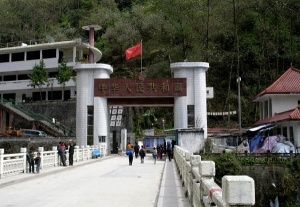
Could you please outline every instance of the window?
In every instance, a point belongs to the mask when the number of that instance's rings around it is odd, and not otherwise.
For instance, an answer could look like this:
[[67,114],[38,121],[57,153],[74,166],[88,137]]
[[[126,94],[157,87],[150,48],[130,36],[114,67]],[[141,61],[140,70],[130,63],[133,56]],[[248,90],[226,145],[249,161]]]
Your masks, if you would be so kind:
[[0,63],[7,62],[9,62],[9,54],[0,54]]
[[288,136],[287,131],[287,127],[283,127],[282,130],[282,135],[287,138]]
[[87,106],[87,139],[88,145],[93,145],[93,131],[94,127],[93,125],[94,107],[92,106]]
[[16,75],[7,75],[3,77],[3,81],[15,81],[16,79]]
[[264,114],[263,118],[267,118],[268,116],[268,101],[264,101]]
[[269,99],[269,111],[268,116],[271,117],[272,117],[272,99]]
[[28,80],[29,78],[27,74],[19,74],[18,76],[18,80]]
[[106,143],[106,136],[98,136],[99,142],[102,143]]
[[48,50],[44,50],[42,51],[42,55],[43,59],[51,58],[55,58],[56,56],[56,49],[50,49]]
[[17,61],[24,61],[25,60],[24,56],[25,58],[25,53],[23,52],[19,52],[21,53],[12,53],[12,62]]
[[40,58],[40,51],[31,51],[27,52],[27,60],[39,60]]
[[289,139],[288,140],[292,143],[294,144],[294,137],[293,128],[291,125],[289,128]]
[[259,102],[260,115],[260,119],[263,119],[263,102]]

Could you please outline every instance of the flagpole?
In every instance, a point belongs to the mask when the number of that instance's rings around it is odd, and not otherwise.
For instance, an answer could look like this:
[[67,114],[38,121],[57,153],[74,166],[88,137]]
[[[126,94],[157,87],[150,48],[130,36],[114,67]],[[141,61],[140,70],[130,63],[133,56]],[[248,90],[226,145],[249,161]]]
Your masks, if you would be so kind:
[[142,72],[142,39],[141,41],[141,74]]

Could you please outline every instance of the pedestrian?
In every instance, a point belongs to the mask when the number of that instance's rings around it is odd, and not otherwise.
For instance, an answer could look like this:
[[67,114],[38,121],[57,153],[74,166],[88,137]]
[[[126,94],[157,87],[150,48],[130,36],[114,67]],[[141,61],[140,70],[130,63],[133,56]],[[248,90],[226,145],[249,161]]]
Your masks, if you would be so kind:
[[131,146],[130,142],[128,142],[126,150],[126,155],[128,155],[129,159],[129,165],[132,165],[133,157],[133,153],[132,144]]
[[160,152],[161,154],[160,146],[158,144],[156,148],[157,152],[157,159],[160,158]]
[[34,157],[33,159],[34,156],[32,152],[26,154],[26,159],[29,165],[29,173],[34,173]]
[[153,158],[154,160],[154,164],[156,164],[157,156],[157,151],[155,147],[154,146],[152,153]]
[[37,156],[34,160],[34,162],[36,166],[36,173],[40,173],[40,166],[41,162],[40,151],[39,153],[38,151]]
[[160,152],[160,157],[159,155],[160,160],[162,160],[163,150],[163,146],[161,144],[159,148]]
[[59,145],[57,146],[59,157],[60,155],[61,165],[66,166],[66,160],[65,151],[65,147],[63,142],[59,142]]
[[144,146],[141,146],[141,148],[139,152],[139,154],[141,158],[141,163],[144,163],[144,158],[146,155],[146,153],[144,149]]
[[135,144],[134,148],[135,158],[139,157],[138,156],[140,147],[139,146],[136,141]]
[[69,166],[73,166],[73,161],[74,149],[74,145],[72,140],[69,140],[69,146],[68,150],[69,154]]
[[167,145],[167,152],[169,161],[171,161],[172,157],[172,146],[170,142],[168,142]]

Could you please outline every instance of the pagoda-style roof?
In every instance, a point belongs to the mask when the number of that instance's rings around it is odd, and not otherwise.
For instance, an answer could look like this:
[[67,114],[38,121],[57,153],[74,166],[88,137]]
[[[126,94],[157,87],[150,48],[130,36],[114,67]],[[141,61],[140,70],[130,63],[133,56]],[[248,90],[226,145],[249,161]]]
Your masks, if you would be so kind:
[[254,101],[256,101],[261,97],[268,94],[300,94],[300,70],[291,67],[273,83],[268,87],[262,91],[256,96],[255,95]]
[[256,126],[268,123],[274,123],[286,121],[292,121],[299,120],[300,122],[300,107],[297,107],[297,108],[286,111],[279,113],[277,113],[273,116],[268,118],[262,119],[258,121],[253,125]]

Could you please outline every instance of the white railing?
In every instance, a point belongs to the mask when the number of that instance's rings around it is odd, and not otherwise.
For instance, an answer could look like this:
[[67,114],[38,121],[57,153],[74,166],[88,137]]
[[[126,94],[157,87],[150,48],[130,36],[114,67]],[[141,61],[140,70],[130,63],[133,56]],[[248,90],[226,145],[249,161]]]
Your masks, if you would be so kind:
[[186,188],[186,193],[193,207],[206,207],[215,206],[219,207],[240,206],[254,206],[255,202],[255,194],[254,181],[251,177],[247,176],[235,176],[227,175],[222,178],[222,188],[217,185],[214,181],[213,177],[215,176],[215,163],[212,161],[201,161],[201,155],[194,155],[181,147],[175,146],[174,153],[174,158],[182,181]]
[[[16,174],[24,173],[28,172],[29,165],[26,159],[27,149],[25,148],[21,148],[20,153],[10,154],[4,154],[4,149],[0,149],[0,178]],[[57,148],[56,146],[52,148],[52,151],[44,151],[44,147],[39,147],[37,151],[40,152],[41,164],[40,168],[42,169],[50,167],[60,166],[60,158],[58,154]],[[103,156],[106,155],[106,148],[101,145],[97,146],[87,146],[86,148],[82,147],[80,149],[79,146],[75,146],[73,158],[75,163],[76,162],[86,161],[92,159],[92,154],[93,150],[100,150]],[[66,163],[68,163],[68,150],[66,150]],[[37,152],[34,152],[34,156],[36,158]]]

